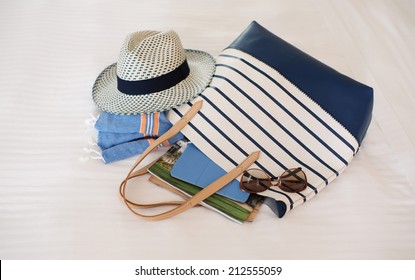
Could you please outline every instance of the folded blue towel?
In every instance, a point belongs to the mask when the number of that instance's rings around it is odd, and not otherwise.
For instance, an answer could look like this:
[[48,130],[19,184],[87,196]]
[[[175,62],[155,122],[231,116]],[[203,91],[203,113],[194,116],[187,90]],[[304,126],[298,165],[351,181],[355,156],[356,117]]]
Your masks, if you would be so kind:
[[[166,117],[164,112],[136,115],[117,115],[106,112],[102,112],[95,124],[95,127],[98,131],[98,139],[97,144],[101,150],[105,163],[109,163],[128,158],[135,155],[141,154],[153,141],[172,127],[172,125]],[[185,137],[179,132],[178,134],[162,145],[172,144]]]
[[[153,139],[142,139],[140,140],[136,140],[116,145],[111,147],[107,149],[102,150],[102,155],[104,162],[108,164],[115,161],[122,160],[130,157],[136,155],[143,153],[146,148],[155,140]],[[164,145],[169,145],[174,143],[184,138],[184,137],[180,132],[173,137],[167,141]]]
[[95,124],[96,129],[101,132],[128,133],[140,133],[148,135],[160,135],[167,131],[172,125],[166,117],[164,112],[160,112],[148,114],[134,115],[117,115],[106,112],[102,112]]
[[101,148],[99,149],[104,150],[120,144],[137,140],[142,140],[154,138],[156,138],[159,136],[148,136],[144,134],[140,133],[123,133],[103,132],[99,131],[98,134],[98,138],[97,145]]

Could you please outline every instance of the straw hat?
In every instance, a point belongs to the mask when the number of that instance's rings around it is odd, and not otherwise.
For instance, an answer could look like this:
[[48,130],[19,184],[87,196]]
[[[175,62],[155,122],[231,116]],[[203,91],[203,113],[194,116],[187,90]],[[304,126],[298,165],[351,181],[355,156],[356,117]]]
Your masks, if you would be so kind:
[[98,76],[93,87],[92,96],[94,101],[100,109],[109,113],[129,115],[134,114],[145,114],[167,110],[178,106],[191,100],[201,93],[208,85],[213,75],[215,68],[215,61],[211,55],[201,51],[184,49],[178,36],[174,31],[161,32],[155,31],[140,31],[127,36],[122,46],[118,62],[109,66]]

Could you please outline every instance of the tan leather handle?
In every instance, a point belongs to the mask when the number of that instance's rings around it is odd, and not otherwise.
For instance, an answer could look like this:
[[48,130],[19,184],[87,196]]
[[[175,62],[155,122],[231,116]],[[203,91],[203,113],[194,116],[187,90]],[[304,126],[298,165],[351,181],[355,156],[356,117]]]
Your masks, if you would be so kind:
[[146,204],[141,204],[133,202],[127,199],[125,193],[125,188],[126,190],[128,180],[148,173],[147,169],[155,162],[153,162],[143,167],[136,171],[134,171],[138,166],[150,152],[154,150],[157,146],[175,135],[188,124],[188,123],[197,113],[202,107],[204,101],[198,101],[191,107],[181,119],[177,122],[166,132],[154,141],[141,155],[136,162],[132,167],[126,177],[121,183],[119,188],[119,192],[124,201],[129,209],[131,210],[131,207],[142,208],[151,208],[161,206],[176,205],[180,205],[184,203],[184,201],[171,201],[158,203]]
[[[131,169],[124,180],[121,182],[119,192],[127,207],[136,215],[143,219],[153,221],[157,221],[169,218],[179,214],[193,207],[219,190],[229,183],[241,174],[259,158],[260,152],[258,151],[252,153],[243,161],[231,171],[218,179],[186,201],[173,201],[149,204],[141,204],[130,201],[126,197],[126,192],[127,182],[131,179],[148,173],[147,168],[155,162],[151,163],[135,171],[134,171],[147,155],[161,143],[177,134],[180,130],[184,128],[187,124],[197,113],[201,109],[202,101],[199,101],[194,104],[182,118],[171,128],[167,132],[161,136],[146,149]],[[166,205],[177,205],[176,207],[168,211],[153,215],[144,215],[136,211],[134,208],[148,208],[162,206]]]
[[[195,103],[185,114],[182,118],[178,121],[166,132],[158,138],[143,152],[126,177],[127,180],[131,175],[134,175],[133,172],[137,166],[141,163],[144,158],[160,144],[174,136],[189,123],[192,118],[199,112],[203,104],[202,100]],[[143,171],[141,169],[135,172],[142,173]]]

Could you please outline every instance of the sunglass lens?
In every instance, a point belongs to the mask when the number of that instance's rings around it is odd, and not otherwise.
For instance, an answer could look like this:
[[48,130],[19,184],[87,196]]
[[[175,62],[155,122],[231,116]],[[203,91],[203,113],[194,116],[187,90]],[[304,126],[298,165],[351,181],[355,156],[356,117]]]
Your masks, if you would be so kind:
[[271,182],[269,178],[266,173],[261,170],[257,169],[253,169],[245,171],[241,179],[241,183],[240,185],[242,190],[247,192],[254,193],[262,192],[269,188],[271,186]]
[[304,190],[305,189],[307,185],[307,181],[305,173],[300,169],[302,168],[293,168],[295,169],[290,169],[286,171],[281,175],[280,180],[280,185],[279,187],[283,190],[287,192],[300,192]]

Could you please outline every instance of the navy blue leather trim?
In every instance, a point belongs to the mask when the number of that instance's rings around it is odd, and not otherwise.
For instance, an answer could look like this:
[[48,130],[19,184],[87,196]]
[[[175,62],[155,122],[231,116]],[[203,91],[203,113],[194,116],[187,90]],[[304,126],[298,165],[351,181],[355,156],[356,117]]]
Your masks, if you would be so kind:
[[156,92],[162,91],[170,88],[176,85],[186,78],[189,74],[190,70],[186,59],[182,64],[172,71],[160,76],[153,78],[144,80],[134,81],[130,81],[124,80],[117,76],[117,87],[119,91],[125,94],[132,95],[143,95]]
[[274,198],[265,197],[264,202],[264,204],[268,206],[278,217],[278,218],[282,218],[286,213],[287,209],[287,207],[285,203],[281,201],[273,199]]
[[346,128],[357,140],[359,144],[362,142],[371,120],[374,100],[373,89],[342,74],[307,54],[278,37],[254,21],[244,31],[228,48],[232,48],[240,50],[253,56],[275,69],[316,102]]

